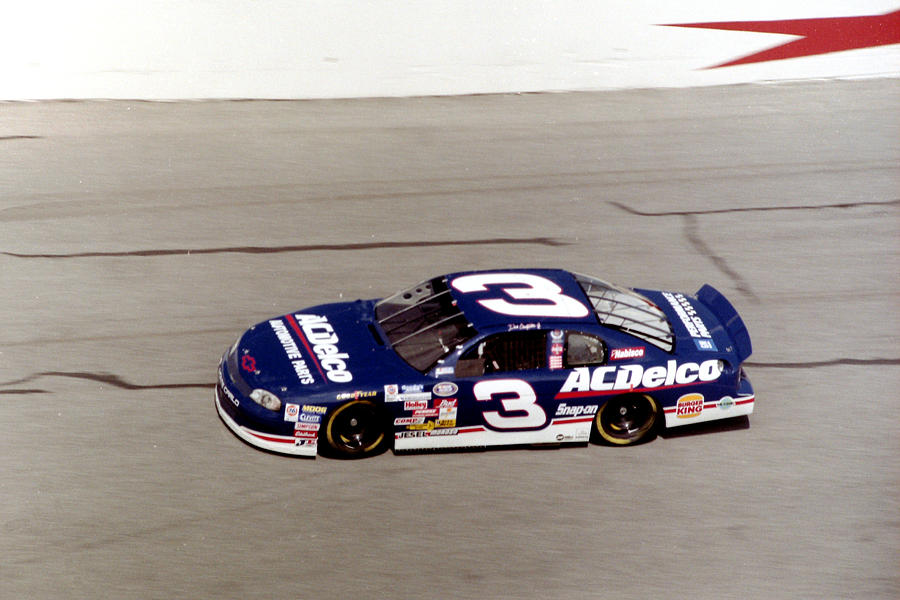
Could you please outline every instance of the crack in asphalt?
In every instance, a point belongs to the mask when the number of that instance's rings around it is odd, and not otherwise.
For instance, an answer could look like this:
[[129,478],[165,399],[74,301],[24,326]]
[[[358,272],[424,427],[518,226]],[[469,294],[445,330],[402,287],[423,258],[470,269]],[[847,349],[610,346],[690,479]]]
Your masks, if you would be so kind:
[[863,359],[846,358],[842,359],[837,359],[821,361],[799,362],[756,362],[750,361],[743,363],[743,365],[754,368],[806,369],[835,366],[885,366],[900,365],[900,358],[879,358]]
[[11,135],[7,136],[0,136],[0,141],[20,140],[29,139],[43,139],[42,136],[30,135]]
[[258,246],[244,246],[209,248],[196,248],[114,251],[103,252],[99,251],[52,254],[39,254],[4,252],[0,254],[16,258],[26,258],[63,259],[105,257],[155,257],[159,256],[220,254],[229,253],[258,254],[271,254],[297,252],[326,251],[349,251],[396,248],[417,248],[451,246],[490,245],[512,245],[521,244],[551,246],[567,246],[570,242],[544,237],[534,238],[500,238],[452,241],[409,241],[375,242],[348,244],[325,244],[295,245],[268,247]]
[[[25,384],[46,377],[54,377],[93,381],[109,385],[116,388],[131,391],[144,390],[211,389],[216,384],[212,383],[174,383],[140,384],[132,383],[117,375],[110,373],[96,373],[75,371],[71,372],[61,371],[47,371],[33,374],[17,380],[5,382],[0,382],[0,388]],[[802,369],[813,369],[837,366],[900,366],[900,358],[870,358],[866,359],[852,358],[842,358],[829,360],[802,362],[763,362],[747,361],[742,365],[753,368]],[[54,393],[49,390],[31,388],[23,389],[0,389],[0,395],[35,394]]]
[[[73,372],[57,371],[47,371],[33,374],[27,377],[12,381],[0,383],[0,387],[20,385],[31,382],[44,377],[58,377],[93,381],[109,385],[120,389],[131,390],[154,390],[177,389],[209,389],[213,387],[214,383],[183,383],[145,384],[134,384],[117,375],[110,373]],[[0,390],[0,394],[7,393],[47,393],[47,390]]]
[[900,204],[900,198],[888,201],[870,201],[839,203],[822,205],[773,206],[767,207],[746,207],[684,211],[651,212],[641,211],[617,201],[610,201],[609,203],[632,215],[647,217],[682,217],[684,221],[684,232],[687,239],[699,254],[709,259],[720,272],[733,281],[737,290],[746,297],[756,303],[760,303],[760,299],[753,291],[748,282],[705,242],[699,232],[698,216],[720,214],[751,212],[764,212],[790,210],[817,210],[838,208],[843,209],[867,206],[894,206]]
[[721,272],[730,278],[735,284],[738,291],[756,303],[760,303],[760,299],[752,290],[749,284],[738,272],[731,268],[725,259],[713,251],[702,238],[700,234],[696,215],[684,215],[685,225],[685,234],[690,243],[700,254],[709,258],[718,269]]
[[886,207],[900,205],[900,199],[885,201],[868,201],[815,205],[774,206],[770,207],[744,207],[721,209],[712,209],[688,211],[647,212],[638,210],[616,201],[610,201],[611,204],[631,214],[638,216],[658,217],[677,216],[706,215],[751,212],[766,212],[792,210],[805,210],[840,209],[855,208],[867,206],[881,206]]

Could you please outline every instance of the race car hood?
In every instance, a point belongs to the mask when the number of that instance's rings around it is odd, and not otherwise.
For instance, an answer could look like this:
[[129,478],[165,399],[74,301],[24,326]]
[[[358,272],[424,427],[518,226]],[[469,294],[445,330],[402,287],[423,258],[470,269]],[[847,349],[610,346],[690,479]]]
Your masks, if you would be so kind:
[[371,382],[394,372],[397,376],[408,367],[388,348],[382,344],[371,324],[374,301],[357,301],[316,306],[268,320],[252,327],[240,338],[231,353],[229,364],[232,369],[238,367],[240,376],[249,389],[260,388],[290,396],[305,396],[338,389],[363,389]]
[[715,352],[731,355],[739,365],[753,352],[748,330],[737,312],[726,298],[707,283],[694,295],[663,291],[637,290],[657,304],[665,313],[672,325],[676,340],[676,346],[704,352]]

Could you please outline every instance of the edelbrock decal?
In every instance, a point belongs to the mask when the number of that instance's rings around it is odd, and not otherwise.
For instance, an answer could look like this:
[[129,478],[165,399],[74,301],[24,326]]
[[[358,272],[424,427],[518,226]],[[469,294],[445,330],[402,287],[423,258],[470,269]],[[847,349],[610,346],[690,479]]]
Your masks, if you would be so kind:
[[650,389],[667,386],[714,381],[721,375],[719,361],[710,359],[701,363],[687,362],[678,364],[676,360],[668,360],[666,366],[653,366],[646,369],[641,365],[603,366],[595,368],[591,371],[588,367],[580,367],[573,370],[560,390],[561,394],[573,392],[632,390],[636,388]]

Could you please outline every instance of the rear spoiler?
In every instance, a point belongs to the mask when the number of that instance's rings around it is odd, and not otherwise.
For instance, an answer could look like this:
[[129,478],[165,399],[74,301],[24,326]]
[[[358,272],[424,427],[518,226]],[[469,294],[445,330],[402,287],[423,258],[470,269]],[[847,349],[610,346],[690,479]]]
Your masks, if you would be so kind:
[[746,360],[752,353],[752,346],[748,330],[737,312],[728,300],[719,292],[708,284],[704,284],[696,294],[696,298],[710,309],[723,326],[733,343],[739,362]]

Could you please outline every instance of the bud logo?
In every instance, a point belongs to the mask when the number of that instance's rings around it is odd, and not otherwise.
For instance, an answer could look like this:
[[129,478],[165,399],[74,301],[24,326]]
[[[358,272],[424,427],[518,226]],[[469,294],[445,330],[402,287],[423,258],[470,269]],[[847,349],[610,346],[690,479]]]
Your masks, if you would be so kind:
[[690,384],[696,382],[707,382],[717,380],[721,374],[719,361],[712,359],[700,363],[688,362],[679,364],[674,360],[668,360],[666,366],[653,366],[646,369],[641,365],[605,366],[594,368],[592,373],[588,367],[580,367],[572,370],[559,393],[566,394],[572,392],[598,392],[656,388]]
[[630,348],[616,348],[611,350],[610,357],[611,360],[619,360],[644,357],[645,351],[645,347],[632,347]]
[[690,418],[698,416],[702,413],[704,405],[704,398],[701,394],[691,393],[680,397],[677,402],[676,409],[676,414],[677,418]]
[[435,402],[436,406],[435,406],[439,411],[439,420],[452,420],[454,421],[453,425],[448,426],[455,426],[455,420],[457,416],[458,401],[454,397],[453,399],[443,399]]

